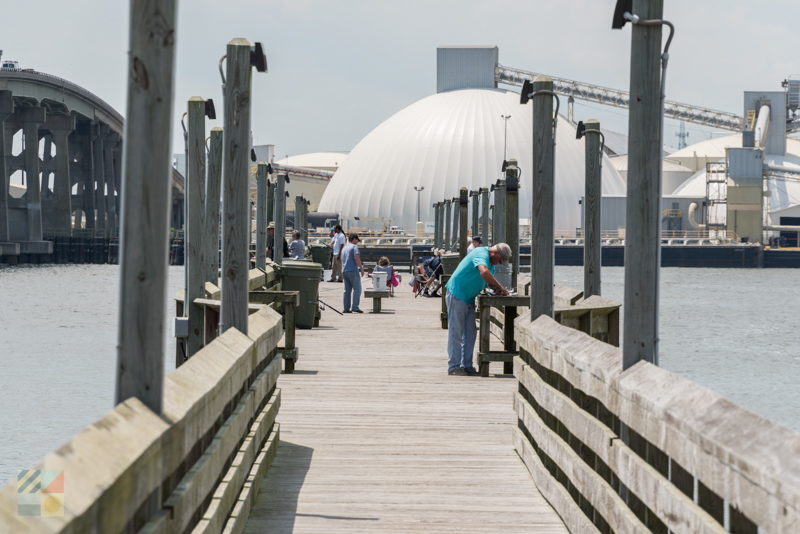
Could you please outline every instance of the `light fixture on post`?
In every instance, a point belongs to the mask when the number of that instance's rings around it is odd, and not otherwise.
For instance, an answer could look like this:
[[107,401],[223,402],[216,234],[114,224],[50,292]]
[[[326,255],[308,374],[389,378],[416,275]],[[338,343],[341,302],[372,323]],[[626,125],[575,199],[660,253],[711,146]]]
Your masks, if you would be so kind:
[[420,218],[421,214],[420,205],[420,193],[424,190],[424,186],[414,186],[414,189],[417,193],[417,216],[416,220],[418,223],[421,219]]

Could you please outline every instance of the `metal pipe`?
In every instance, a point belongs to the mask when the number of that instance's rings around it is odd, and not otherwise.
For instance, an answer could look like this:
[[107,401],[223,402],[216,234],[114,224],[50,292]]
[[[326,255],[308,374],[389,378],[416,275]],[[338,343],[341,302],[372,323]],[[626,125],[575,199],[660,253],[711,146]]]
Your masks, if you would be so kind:
[[696,217],[696,212],[699,206],[696,202],[691,202],[688,209],[688,220],[690,224],[693,228],[700,229],[705,229],[706,225],[697,222]]
[[764,148],[766,144],[767,133],[769,128],[770,110],[769,105],[764,104],[759,109],[754,128],[755,146],[759,148]]

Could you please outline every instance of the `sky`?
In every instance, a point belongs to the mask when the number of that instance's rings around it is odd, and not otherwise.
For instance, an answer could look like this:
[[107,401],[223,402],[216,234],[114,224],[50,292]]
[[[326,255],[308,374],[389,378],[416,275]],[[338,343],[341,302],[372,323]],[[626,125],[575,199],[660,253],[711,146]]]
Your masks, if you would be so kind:
[[[270,72],[253,74],[252,125],[254,144],[276,144],[276,157],[326,150],[349,151],[378,124],[408,105],[436,91],[436,47],[443,45],[497,45],[503,65],[628,90],[630,28],[610,30],[615,0],[400,0],[264,0],[186,0],[179,2],[173,140],[173,151],[183,151],[179,119],[191,95],[215,99],[219,118],[207,126],[222,126],[222,97],[218,63],[228,41],[237,36],[264,43]],[[741,114],[743,90],[779,90],[782,79],[800,71],[800,38],[795,30],[800,19],[800,3],[795,0],[744,1],[740,0],[665,0],[664,16],[677,26],[667,76],[667,99]],[[36,12],[36,32],[32,34],[30,24],[4,24],[0,39],[5,58],[18,60],[22,66],[60,76],[91,90],[125,115],[128,35],[128,3],[120,0],[2,0],[4,14]],[[626,111],[595,104],[576,104],[576,119],[598,118],[604,126],[623,132],[627,127]],[[687,123],[690,144],[710,137],[709,130]],[[677,146],[677,122],[667,121],[664,144]]]

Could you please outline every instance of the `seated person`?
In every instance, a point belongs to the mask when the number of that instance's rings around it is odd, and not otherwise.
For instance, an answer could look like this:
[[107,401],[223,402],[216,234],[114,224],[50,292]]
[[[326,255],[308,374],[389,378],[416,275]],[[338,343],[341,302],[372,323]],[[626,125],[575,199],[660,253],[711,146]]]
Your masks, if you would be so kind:
[[402,279],[400,275],[396,273],[387,256],[382,256],[378,261],[377,265],[374,267],[373,272],[387,272],[387,287],[391,293],[394,287],[398,286]]
[[305,255],[306,244],[301,238],[300,232],[293,232],[293,240],[289,246],[290,255],[292,259],[303,259]]
[[441,274],[443,274],[443,266],[441,261],[441,257],[444,252],[443,249],[438,249],[434,252],[434,256],[428,258],[417,266],[417,272],[415,278],[415,284],[414,291],[418,294],[422,293],[426,296],[438,296],[437,292],[439,286],[438,281]]

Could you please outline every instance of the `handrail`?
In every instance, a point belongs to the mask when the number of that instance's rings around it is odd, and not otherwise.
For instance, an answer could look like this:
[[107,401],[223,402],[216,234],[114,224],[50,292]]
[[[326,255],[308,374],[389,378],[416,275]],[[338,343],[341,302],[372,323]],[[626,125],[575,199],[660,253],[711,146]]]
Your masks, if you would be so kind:
[[279,427],[275,420],[280,404],[280,390],[275,388],[281,365],[276,356],[278,342],[282,334],[281,316],[265,306],[249,317],[248,336],[231,328],[197,352],[190,360],[167,376],[165,381],[163,415],[154,414],[136,398],[128,399],[45,458],[35,469],[63,471],[66,483],[64,517],[27,517],[18,515],[16,483],[0,489],[0,532],[185,532],[194,528],[215,530],[239,528],[244,518],[235,511],[235,505],[243,500],[251,501],[277,448]]
[[800,434],[769,421],[684,378],[642,360],[623,373],[621,350],[542,316],[532,322],[527,314],[516,320],[516,335],[520,345],[520,356],[514,360],[514,373],[520,385],[514,401],[519,423],[513,442],[541,491],[573,532],[633,531],[721,533],[728,524],[731,532],[795,532],[800,522]]

